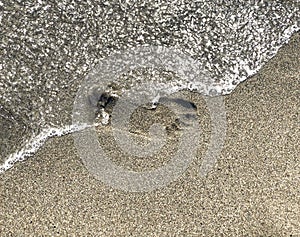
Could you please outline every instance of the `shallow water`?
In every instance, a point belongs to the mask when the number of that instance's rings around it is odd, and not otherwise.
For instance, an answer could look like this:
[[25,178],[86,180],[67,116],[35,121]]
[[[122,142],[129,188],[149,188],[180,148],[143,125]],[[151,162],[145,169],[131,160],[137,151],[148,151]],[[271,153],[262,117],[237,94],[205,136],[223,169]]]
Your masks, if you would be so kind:
[[[48,137],[65,134],[82,128],[74,127],[71,120],[74,100],[79,87],[91,70],[107,56],[142,45],[172,47],[178,49],[191,57],[201,65],[201,69],[208,72],[215,90],[215,95],[229,93],[241,82],[257,72],[300,27],[299,19],[300,1],[259,1],[250,1],[244,4],[225,1],[151,1],[150,3],[130,1],[121,4],[116,1],[98,1],[77,3],[70,1],[61,1],[54,3],[40,0],[21,3],[0,3],[0,29],[1,35],[0,50],[0,155],[1,161],[0,172],[4,172],[16,162],[35,152]],[[116,81],[116,93],[131,85],[127,75]],[[130,78],[134,81],[149,81],[149,76],[137,73]],[[171,79],[163,81],[167,86],[176,77],[170,72],[164,76]],[[157,77],[162,75],[153,72]]]

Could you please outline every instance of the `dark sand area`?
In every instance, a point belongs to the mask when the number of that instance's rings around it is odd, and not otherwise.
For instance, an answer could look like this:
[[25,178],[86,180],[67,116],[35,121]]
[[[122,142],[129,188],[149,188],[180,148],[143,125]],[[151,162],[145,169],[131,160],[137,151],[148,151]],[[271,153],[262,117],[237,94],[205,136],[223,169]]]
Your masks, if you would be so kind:
[[[76,152],[71,135],[50,139],[35,155],[24,162],[20,162],[0,176],[0,236],[223,236],[300,236],[300,125],[300,35],[296,34],[258,74],[239,85],[232,94],[224,97],[226,105],[227,119],[227,134],[224,147],[216,167],[203,179],[196,174],[209,138],[209,118],[203,101],[200,96],[194,93],[188,93],[198,108],[199,120],[204,132],[198,151],[197,157],[183,176],[165,188],[150,192],[140,193],[131,193],[112,189],[94,178],[85,167]],[[122,159],[122,154],[107,142],[107,148],[111,153],[114,160],[121,165],[134,169],[160,166],[172,150],[172,144],[156,158],[140,162],[130,158]],[[137,113],[135,120],[137,127],[141,121]],[[109,141],[108,131],[103,131],[103,136]]]

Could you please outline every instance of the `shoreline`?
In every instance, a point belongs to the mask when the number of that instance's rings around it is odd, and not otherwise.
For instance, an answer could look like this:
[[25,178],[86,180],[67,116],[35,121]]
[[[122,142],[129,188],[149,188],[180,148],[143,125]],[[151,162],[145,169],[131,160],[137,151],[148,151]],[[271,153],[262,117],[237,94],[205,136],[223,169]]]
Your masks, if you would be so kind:
[[[112,189],[94,178],[85,168],[74,147],[72,135],[68,135],[49,139],[37,153],[24,162],[19,162],[11,169],[0,175],[1,198],[0,231],[5,236],[30,235],[63,236],[67,235],[120,236],[212,236],[223,234],[227,236],[283,236],[300,234],[300,203],[299,116],[300,100],[299,96],[300,84],[300,36],[298,32],[291,39],[289,43],[281,48],[278,54],[263,67],[259,73],[243,82],[229,95],[224,96],[227,113],[227,134],[226,141],[216,167],[204,178],[199,177],[197,171],[207,144],[209,123],[203,102],[199,96],[189,93],[200,111],[199,122],[203,129],[203,137],[198,149],[197,158],[182,176],[165,188],[146,193],[129,193]],[[123,156],[109,143],[108,148],[115,162],[131,169],[156,167],[166,162],[165,156],[173,152],[167,149],[160,156],[145,162]],[[140,119],[137,115],[134,121],[137,125]],[[109,138],[109,134],[104,133],[104,138]],[[171,142],[170,147],[175,145]]]

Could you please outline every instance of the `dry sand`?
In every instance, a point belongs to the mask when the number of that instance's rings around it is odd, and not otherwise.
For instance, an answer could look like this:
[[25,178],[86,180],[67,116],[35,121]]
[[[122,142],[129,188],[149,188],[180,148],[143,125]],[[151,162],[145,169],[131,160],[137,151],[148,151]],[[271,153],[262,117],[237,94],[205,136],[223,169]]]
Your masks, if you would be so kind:
[[[196,174],[209,137],[209,120],[204,102],[198,94],[189,93],[198,108],[199,122],[203,129],[204,135],[199,146],[197,157],[183,176],[164,189],[143,193],[131,193],[114,190],[98,181],[90,175],[77,155],[71,135],[51,139],[32,157],[25,162],[20,163],[0,176],[1,187],[0,236],[223,236],[300,236],[300,150],[299,146],[300,130],[299,125],[300,91],[300,34],[293,37],[290,43],[282,48],[276,57],[271,60],[256,76],[239,85],[231,95],[225,97],[227,116],[227,133],[225,145],[217,165],[206,178],[201,178]],[[141,161],[128,157],[122,159],[121,153],[107,142],[107,149],[118,164],[135,170],[158,166],[165,162],[168,154],[172,154],[172,139],[169,146],[155,159]],[[137,112],[134,124],[139,127],[139,116]],[[108,131],[103,131],[103,136],[109,140]]]

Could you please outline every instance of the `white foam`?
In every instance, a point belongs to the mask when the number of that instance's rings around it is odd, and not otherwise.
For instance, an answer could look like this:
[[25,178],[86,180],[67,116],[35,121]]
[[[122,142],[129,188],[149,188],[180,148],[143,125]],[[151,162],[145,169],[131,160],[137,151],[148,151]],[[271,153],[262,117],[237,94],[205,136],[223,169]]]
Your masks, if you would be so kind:
[[16,152],[8,156],[4,163],[0,166],[0,174],[3,173],[14,166],[17,162],[26,160],[28,158],[37,152],[39,149],[47,140],[49,138],[57,136],[62,136],[68,134],[85,129],[92,126],[96,126],[98,124],[90,125],[85,124],[82,124],[78,125],[69,125],[59,128],[48,128],[43,130],[36,136],[31,138],[26,144],[26,145]]

